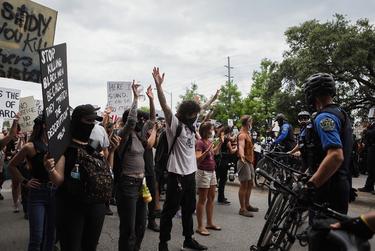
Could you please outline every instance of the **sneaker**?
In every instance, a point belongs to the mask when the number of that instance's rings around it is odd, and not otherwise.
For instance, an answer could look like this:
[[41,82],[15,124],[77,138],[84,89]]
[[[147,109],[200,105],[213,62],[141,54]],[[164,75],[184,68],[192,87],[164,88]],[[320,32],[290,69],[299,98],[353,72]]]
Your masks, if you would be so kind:
[[156,220],[152,220],[148,222],[148,229],[153,230],[155,232],[160,232],[160,228],[159,225],[154,221]]
[[15,213],[19,213],[20,211],[20,210],[18,206],[14,206],[14,208],[13,212]]
[[0,192],[0,200],[4,200],[4,198],[2,194]]
[[191,238],[192,239],[185,239],[185,241],[184,241],[182,250],[205,250],[209,249],[205,246],[198,243],[195,239]]
[[169,245],[165,242],[160,242],[159,245],[158,251],[169,251],[168,246]]
[[253,213],[246,210],[239,210],[239,215],[241,215],[247,217],[254,217],[254,214]]
[[365,192],[370,193],[374,191],[374,189],[371,189],[365,186],[366,187],[358,188],[358,191],[363,192]]
[[259,208],[254,207],[250,206],[248,208],[247,206],[247,211],[252,212],[258,212],[259,210]]
[[232,203],[226,199],[222,200],[219,201],[218,199],[218,204],[223,205],[229,205]]

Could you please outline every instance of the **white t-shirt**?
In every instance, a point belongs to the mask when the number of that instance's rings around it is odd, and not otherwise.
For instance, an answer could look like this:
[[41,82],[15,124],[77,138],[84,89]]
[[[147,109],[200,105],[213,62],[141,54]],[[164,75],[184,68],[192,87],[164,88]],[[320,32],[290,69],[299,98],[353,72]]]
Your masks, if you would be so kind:
[[[186,125],[182,124],[182,130],[180,135],[177,139],[170,156],[167,166],[168,171],[174,173],[181,175],[188,175],[196,172],[197,168],[197,164],[195,152],[195,135]],[[175,115],[172,116],[171,126],[167,126],[166,134],[168,142],[168,146],[171,147],[176,134],[179,121]]]
[[100,146],[103,148],[108,148],[109,146],[110,145],[108,136],[106,131],[104,127],[96,123],[91,133],[90,138],[91,140],[100,142]]

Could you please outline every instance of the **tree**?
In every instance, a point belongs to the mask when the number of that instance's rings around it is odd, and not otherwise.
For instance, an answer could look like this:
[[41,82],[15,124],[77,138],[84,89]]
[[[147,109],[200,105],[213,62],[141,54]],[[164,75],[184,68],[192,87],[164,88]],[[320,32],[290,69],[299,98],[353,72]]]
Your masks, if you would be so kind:
[[253,116],[253,127],[257,130],[264,134],[266,128],[270,126],[270,122],[275,112],[275,106],[274,95],[280,90],[270,85],[271,81],[270,79],[278,67],[277,63],[272,61],[268,59],[262,59],[260,66],[260,71],[254,71],[252,78],[252,83],[249,95],[243,100],[244,113]]
[[[186,88],[185,93],[184,95],[180,95],[179,97],[182,101],[191,100],[195,100],[196,95],[197,96],[201,99],[200,100],[202,103],[206,101],[207,100],[205,96],[201,94],[198,93],[198,85],[195,83],[191,83],[191,84],[190,88]],[[180,104],[179,102],[177,106]]]
[[278,70],[271,79],[271,85],[275,87],[285,85],[297,91],[294,95],[288,95],[295,100],[304,100],[301,92],[298,92],[306,78],[310,75],[317,72],[326,72],[332,74],[337,82],[337,101],[348,111],[363,108],[367,109],[371,106],[375,104],[375,27],[371,25],[367,19],[361,19],[353,24],[342,15],[336,14],[333,20],[323,23],[316,20],[307,21],[298,26],[289,28],[285,33],[287,43],[290,49],[284,52],[283,61],[281,62]]
[[221,87],[221,92],[218,98],[218,102],[214,108],[214,113],[213,118],[221,122],[227,122],[228,119],[233,119],[238,120],[239,116],[243,115],[243,105],[241,97],[241,93],[238,89],[238,86],[232,82],[226,82],[226,84]]

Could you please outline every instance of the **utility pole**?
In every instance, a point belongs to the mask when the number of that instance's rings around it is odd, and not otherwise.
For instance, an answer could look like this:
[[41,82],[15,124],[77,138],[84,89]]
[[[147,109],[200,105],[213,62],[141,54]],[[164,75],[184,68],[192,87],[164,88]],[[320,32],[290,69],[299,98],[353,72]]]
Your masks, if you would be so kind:
[[227,57],[228,63],[229,64],[223,66],[228,69],[228,75],[224,75],[228,78],[228,83],[232,83],[231,82],[233,78],[233,76],[231,76],[231,69],[232,69],[234,68],[230,66],[230,58],[229,56]]

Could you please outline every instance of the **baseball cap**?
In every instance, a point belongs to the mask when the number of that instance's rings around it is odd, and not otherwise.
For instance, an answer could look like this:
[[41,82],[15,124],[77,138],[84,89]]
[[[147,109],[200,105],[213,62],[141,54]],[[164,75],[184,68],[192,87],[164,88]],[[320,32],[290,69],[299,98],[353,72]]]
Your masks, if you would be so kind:
[[85,105],[80,105],[76,107],[73,111],[72,116],[72,120],[79,120],[84,117],[88,118],[89,119],[94,119],[98,121],[102,121],[103,119],[102,117],[97,115],[97,111],[101,108],[99,107],[96,108],[90,104],[83,104]]

